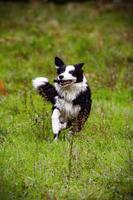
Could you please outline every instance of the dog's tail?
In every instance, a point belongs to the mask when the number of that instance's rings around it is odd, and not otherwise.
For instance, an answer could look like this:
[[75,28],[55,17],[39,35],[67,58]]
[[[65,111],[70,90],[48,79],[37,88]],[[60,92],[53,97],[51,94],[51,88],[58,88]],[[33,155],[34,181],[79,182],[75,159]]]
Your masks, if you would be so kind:
[[55,88],[55,87],[48,83],[48,79],[44,77],[38,77],[32,80],[33,87],[37,90],[40,95],[48,101],[50,101],[53,105],[55,102],[55,98],[58,94]]

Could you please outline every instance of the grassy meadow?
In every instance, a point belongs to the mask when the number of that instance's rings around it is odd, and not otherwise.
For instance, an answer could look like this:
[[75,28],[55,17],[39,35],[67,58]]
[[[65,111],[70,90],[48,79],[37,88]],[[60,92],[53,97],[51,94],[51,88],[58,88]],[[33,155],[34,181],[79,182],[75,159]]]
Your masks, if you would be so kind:
[[[131,200],[133,197],[133,186],[132,171],[133,161],[132,157],[133,117],[133,107],[132,105],[133,93],[132,87],[133,83],[133,49],[132,45],[133,39],[133,17],[130,12],[110,5],[101,8],[91,3],[76,4],[70,3],[65,5],[39,4],[32,5],[28,4],[4,4],[0,3],[0,79],[3,84],[8,95],[3,95],[2,88],[0,91],[0,199],[3,200],[107,200]],[[66,129],[61,135],[58,142],[53,142],[53,135],[51,127],[51,104],[43,101],[41,97],[36,94],[32,87],[31,80],[38,76],[43,76],[48,77],[51,83],[56,75],[56,71],[54,65],[54,56],[59,56],[67,63],[72,63],[85,62],[84,70],[92,91],[92,108],[90,116],[83,130],[73,138],[68,138]]]

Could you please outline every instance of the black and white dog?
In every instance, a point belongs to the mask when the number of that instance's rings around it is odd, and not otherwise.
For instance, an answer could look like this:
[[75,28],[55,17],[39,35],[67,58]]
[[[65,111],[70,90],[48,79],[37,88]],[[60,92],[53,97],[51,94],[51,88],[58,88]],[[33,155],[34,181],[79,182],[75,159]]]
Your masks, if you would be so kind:
[[89,115],[91,107],[91,92],[89,86],[83,73],[82,66],[84,65],[83,63],[72,65],[66,65],[60,58],[56,57],[55,58],[55,63],[57,71],[57,78],[53,81],[55,82],[54,86],[49,83],[47,78],[41,77],[35,78],[33,81],[33,85],[40,95],[45,98],[53,104],[52,123],[52,127],[54,135],[54,138],[56,141],[61,130],[65,128],[70,127],[70,133],[73,134],[80,131],[82,128]]

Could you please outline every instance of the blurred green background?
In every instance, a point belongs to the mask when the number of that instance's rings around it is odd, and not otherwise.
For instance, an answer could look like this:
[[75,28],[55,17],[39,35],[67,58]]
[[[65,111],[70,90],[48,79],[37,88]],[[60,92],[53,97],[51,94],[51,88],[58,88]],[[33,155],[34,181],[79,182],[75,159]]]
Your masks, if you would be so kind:
[[[63,4],[45,3],[41,1],[23,2],[0,2],[0,121],[0,196],[2,200],[35,199],[66,199],[77,200],[81,199],[90,200],[125,200],[132,199],[132,168],[133,164],[132,155],[132,142],[133,130],[132,121],[133,117],[132,106],[133,92],[132,88],[133,84],[133,26],[132,3],[128,1],[103,1],[71,2]],[[82,132],[70,140],[67,135],[67,131],[62,132],[58,143],[53,143],[53,136],[51,128],[51,105],[43,100],[36,94],[32,88],[31,80],[38,76],[47,76],[52,84],[56,74],[54,59],[55,56],[60,56],[67,64],[85,62],[84,71],[91,88],[93,101],[91,114]]]

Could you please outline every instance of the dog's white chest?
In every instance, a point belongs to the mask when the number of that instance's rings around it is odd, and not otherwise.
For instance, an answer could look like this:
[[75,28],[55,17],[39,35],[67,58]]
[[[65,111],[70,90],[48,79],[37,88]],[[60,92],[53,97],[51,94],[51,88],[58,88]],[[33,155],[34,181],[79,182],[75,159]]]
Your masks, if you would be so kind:
[[76,117],[78,114],[80,110],[81,109],[79,105],[74,106],[72,103],[72,102],[65,101],[64,99],[58,98],[56,104],[57,107],[59,108],[62,115],[65,119],[72,118],[72,117]]

